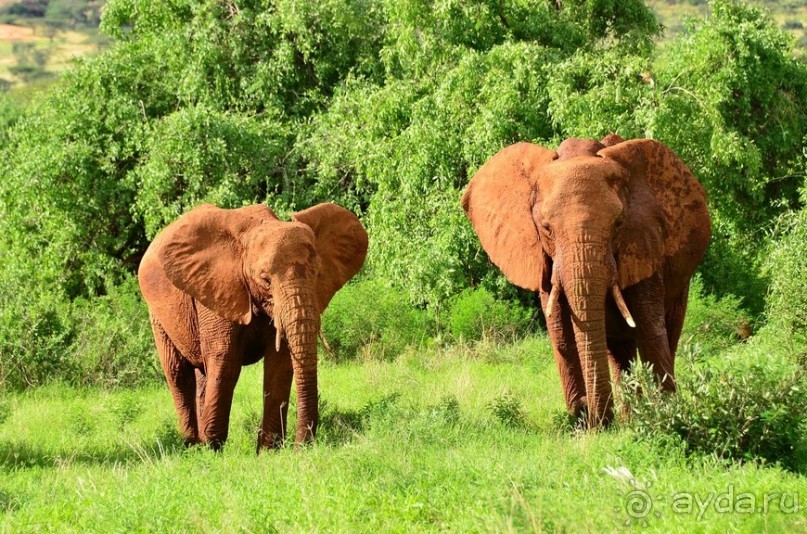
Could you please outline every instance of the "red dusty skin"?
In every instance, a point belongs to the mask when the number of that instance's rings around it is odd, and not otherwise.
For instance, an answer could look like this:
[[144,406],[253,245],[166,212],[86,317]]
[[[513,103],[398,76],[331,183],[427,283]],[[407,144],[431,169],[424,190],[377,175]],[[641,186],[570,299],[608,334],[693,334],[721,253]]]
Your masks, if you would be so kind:
[[280,314],[283,333],[289,344],[296,387],[297,403],[297,421],[296,444],[302,444],[310,441],[315,437],[318,420],[317,353],[317,337],[320,327],[320,317],[317,311],[314,294],[307,286],[295,284],[280,288],[281,297],[276,312]]
[[588,404],[588,424],[592,428],[607,424],[612,419],[613,402],[608,363],[605,322],[605,311],[606,297],[611,287],[611,276],[609,270],[603,261],[605,254],[597,250],[601,247],[590,245],[581,245],[576,251],[579,260],[567,264],[567,275],[563,280],[563,289],[572,311],[572,320],[575,340],[580,358]]

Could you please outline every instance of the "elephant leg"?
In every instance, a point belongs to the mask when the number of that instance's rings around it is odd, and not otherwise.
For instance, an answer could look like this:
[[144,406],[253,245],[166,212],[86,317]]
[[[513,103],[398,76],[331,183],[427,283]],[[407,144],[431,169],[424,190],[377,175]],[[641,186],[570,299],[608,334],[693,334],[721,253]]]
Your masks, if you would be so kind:
[[204,400],[204,410],[200,420],[200,436],[212,449],[219,450],[228,438],[229,421],[234,391],[242,366],[243,340],[243,327],[225,320],[209,310],[203,309],[199,312],[201,354],[204,364],[206,378],[203,396]]
[[[607,343],[609,355],[609,359],[612,371],[613,387],[616,396],[620,396],[620,387],[622,374],[629,371],[636,358],[637,350],[637,344],[635,339],[621,339],[607,338]],[[624,418],[630,414],[630,407],[623,402],[620,415]]]
[[674,361],[684,322],[688,300],[689,282],[680,294],[676,299],[666,313],[666,325],[671,357]]
[[229,420],[235,386],[239,377],[241,368],[240,361],[233,365],[229,357],[214,357],[212,364],[206,364],[206,374],[207,378],[204,395],[204,412],[201,418],[201,434],[205,442],[214,450],[219,450],[227,440],[229,427]]
[[[565,296],[561,295],[551,316],[547,318],[547,327],[560,377],[567,408],[571,414],[579,416],[586,407],[586,393],[584,380],[571,320],[571,312]],[[543,309],[546,310],[549,294],[542,291],[540,295]]]
[[621,339],[607,338],[607,343],[609,354],[609,360],[611,365],[614,388],[618,387],[621,381],[621,375],[625,372],[629,371],[636,357],[637,351],[637,344],[635,339]]
[[628,289],[626,300],[636,322],[636,337],[642,360],[650,363],[663,390],[675,392],[676,388],[674,373],[674,366],[668,338],[664,306],[664,287],[660,275],[656,274]]
[[264,357],[263,419],[258,439],[258,452],[263,448],[278,448],[282,445],[286,435],[288,405],[293,375],[293,370],[290,352],[285,340],[279,354],[269,354]]
[[180,431],[184,438],[187,445],[195,444],[201,442],[197,426],[197,417],[194,397],[196,386],[193,366],[186,360],[182,356],[159,323],[152,318],[152,327],[156,345],[160,360],[175,406],[178,418]]
[[[203,370],[198,368],[195,370],[196,386],[196,407],[198,420],[201,421],[204,411],[205,397],[205,393],[207,378]],[[199,433],[201,436],[201,431]]]

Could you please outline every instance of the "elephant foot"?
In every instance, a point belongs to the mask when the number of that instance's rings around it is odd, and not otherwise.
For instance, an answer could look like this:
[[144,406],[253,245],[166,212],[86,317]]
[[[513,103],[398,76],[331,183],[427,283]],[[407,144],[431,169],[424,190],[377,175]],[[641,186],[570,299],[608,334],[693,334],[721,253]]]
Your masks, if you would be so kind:
[[221,452],[225,442],[225,440],[221,439],[212,439],[207,442],[207,446],[212,450],[215,452]]
[[584,396],[571,402],[569,408],[569,413],[574,416],[577,417],[583,416],[587,414],[588,410],[587,398]]
[[183,439],[183,444],[185,448],[189,448],[195,446],[200,445],[203,443],[196,437],[187,437]]
[[259,431],[258,437],[257,452],[259,454],[264,450],[277,450],[283,448],[285,441],[281,434],[274,434],[264,433],[263,431]]
[[588,414],[589,410],[586,397],[584,396],[572,402],[569,407],[570,423],[574,429],[588,429]]

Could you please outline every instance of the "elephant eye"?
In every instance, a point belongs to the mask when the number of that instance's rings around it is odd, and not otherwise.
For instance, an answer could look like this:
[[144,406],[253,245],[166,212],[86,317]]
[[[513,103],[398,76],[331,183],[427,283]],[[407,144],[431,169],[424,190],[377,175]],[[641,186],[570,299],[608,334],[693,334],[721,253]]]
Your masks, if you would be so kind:
[[260,277],[262,285],[266,288],[269,288],[271,285],[269,278],[266,274],[261,274]]
[[547,222],[543,222],[541,225],[546,234],[550,236],[552,235],[552,230],[550,224]]
[[624,220],[622,216],[620,216],[615,222],[615,228],[616,230],[620,230],[624,225]]

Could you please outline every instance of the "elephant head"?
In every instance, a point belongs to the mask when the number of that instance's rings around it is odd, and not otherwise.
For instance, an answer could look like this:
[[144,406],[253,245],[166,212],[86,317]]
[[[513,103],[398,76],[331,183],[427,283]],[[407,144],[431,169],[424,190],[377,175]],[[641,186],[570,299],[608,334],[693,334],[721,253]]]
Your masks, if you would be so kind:
[[158,237],[161,242],[157,248],[164,272],[174,285],[223,318],[242,325],[249,325],[255,313],[264,313],[273,318],[276,331],[276,351],[280,350],[282,337],[288,341],[296,383],[298,414],[297,443],[309,440],[315,434],[318,416],[317,373],[317,337],[320,327],[320,316],[337,290],[359,271],[366,256],[368,237],[359,220],[350,211],[327,202],[294,214],[291,222],[280,221],[268,207],[259,205],[236,209],[223,209],[210,205],[200,205],[167,227]]
[[561,297],[568,303],[585,385],[590,427],[606,422],[612,417],[612,395],[608,366],[605,319],[609,299],[615,304],[630,327],[636,326],[622,295],[623,290],[659,272],[665,258],[674,255],[687,237],[682,227],[687,195],[681,189],[700,187],[682,161],[667,147],[653,140],[635,140],[624,142],[613,134],[599,142],[569,138],[556,152],[530,143],[520,143],[504,148],[483,165],[470,182],[463,196],[462,204],[492,262],[497,265],[511,282],[523,288],[548,295],[544,312],[547,318],[554,313]]

